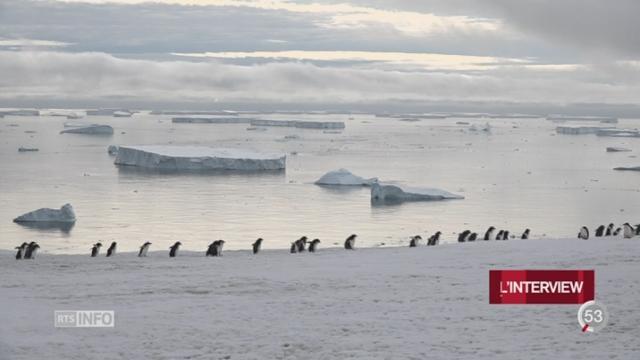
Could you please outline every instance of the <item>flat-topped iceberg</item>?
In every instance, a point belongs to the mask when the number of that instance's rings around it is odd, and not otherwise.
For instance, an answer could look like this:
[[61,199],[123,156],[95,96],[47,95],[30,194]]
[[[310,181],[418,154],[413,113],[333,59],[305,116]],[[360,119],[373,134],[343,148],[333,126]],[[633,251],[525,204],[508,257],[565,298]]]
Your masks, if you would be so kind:
[[612,129],[603,129],[596,132],[597,137],[598,136],[609,137],[640,137],[640,131],[636,129],[618,129],[614,128]]
[[249,123],[253,126],[269,126],[292,127],[300,128],[321,129],[344,129],[345,127],[344,122],[331,122],[309,121],[285,120],[272,120],[254,119]]
[[185,123],[208,124],[248,124],[254,119],[250,118],[230,117],[176,117],[172,118],[172,123]]
[[315,184],[320,185],[331,185],[354,186],[369,186],[378,181],[378,179],[374,178],[366,179],[356,175],[345,169],[340,169],[338,170],[331,171],[325,174],[316,181]]
[[92,125],[79,127],[70,127],[66,129],[61,131],[60,134],[70,133],[75,134],[103,135],[110,135],[114,133],[114,131],[112,127],[108,125],[103,125],[96,124]]
[[41,222],[52,223],[74,223],[76,220],[75,214],[72,205],[67,203],[59,209],[43,208],[29,212],[18,217],[13,220],[14,222],[19,223]]
[[631,149],[620,147],[607,147],[606,150],[608,152],[628,152],[632,151]]
[[559,134],[577,135],[588,134],[595,134],[600,131],[607,130],[611,129],[607,127],[587,126],[558,126],[555,131]]
[[618,167],[614,168],[614,170],[623,171],[640,171],[640,166],[636,166],[634,167]]
[[439,189],[425,188],[403,187],[388,184],[378,183],[373,183],[371,186],[371,199],[372,203],[399,203],[409,201],[436,201],[452,199],[464,199],[464,197]]
[[147,145],[145,146],[119,146],[114,164],[119,165],[134,166],[151,169],[170,170],[238,170],[245,171],[278,170],[286,169],[286,155],[279,153],[263,153],[240,149],[213,148],[200,146]]

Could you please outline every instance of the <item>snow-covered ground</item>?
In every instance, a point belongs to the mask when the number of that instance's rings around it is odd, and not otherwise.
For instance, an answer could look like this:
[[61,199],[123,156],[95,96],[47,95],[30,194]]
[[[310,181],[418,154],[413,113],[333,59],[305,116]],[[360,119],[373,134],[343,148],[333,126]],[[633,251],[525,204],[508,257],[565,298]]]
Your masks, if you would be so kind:
[[[138,258],[132,253],[121,253],[112,258],[91,258],[87,255],[63,255],[39,254],[35,261],[15,261],[12,253],[0,250],[0,359],[423,359],[637,359],[640,353],[638,301],[640,297],[640,238],[601,238],[584,241],[560,239],[494,241],[412,248],[371,248],[352,251],[326,247],[334,241],[325,239],[318,253],[289,254],[284,250],[266,250],[254,256],[247,251],[228,251],[220,258],[205,258],[202,253],[186,252],[169,259],[166,251],[150,252],[148,258]],[[586,334],[579,330],[576,315],[579,305],[488,305],[488,270],[505,268],[524,269],[596,269],[596,298],[608,307],[610,322],[602,333]],[[54,328],[54,310],[94,310],[115,310],[115,327],[82,329]]]

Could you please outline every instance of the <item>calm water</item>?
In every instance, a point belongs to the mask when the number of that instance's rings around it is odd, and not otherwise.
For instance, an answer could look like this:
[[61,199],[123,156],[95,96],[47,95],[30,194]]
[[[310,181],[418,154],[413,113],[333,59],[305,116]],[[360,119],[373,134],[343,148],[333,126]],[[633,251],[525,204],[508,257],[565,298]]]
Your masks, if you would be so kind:
[[[532,237],[574,237],[580,226],[612,222],[640,222],[640,173],[612,171],[613,166],[640,166],[640,139],[603,138],[590,135],[575,136],[555,135],[555,124],[543,119],[491,119],[492,133],[472,132],[455,121],[484,124],[486,119],[452,119],[409,122],[363,115],[350,119],[345,115],[263,116],[270,119],[281,118],[346,121],[347,129],[340,134],[327,134],[315,129],[271,128],[264,132],[247,131],[244,124],[172,124],[170,117],[144,114],[130,118],[90,117],[77,121],[110,124],[117,132],[111,137],[59,134],[66,119],[57,117],[6,117],[0,120],[0,249],[10,249],[24,241],[38,241],[46,253],[84,253],[93,243],[117,241],[121,251],[134,251],[144,240],[153,242],[152,250],[165,249],[179,239],[187,250],[204,250],[211,240],[226,239],[228,249],[246,249],[257,236],[265,238],[264,248],[285,248],[301,235],[321,238],[323,247],[339,243],[350,233],[359,233],[358,246],[396,245],[406,243],[408,235],[443,231],[445,240],[454,241],[453,233],[468,228],[482,232],[490,225],[520,233],[526,226],[532,228]],[[283,151],[288,154],[286,172],[265,174],[163,174],[117,168],[105,149],[111,144],[193,144]],[[371,206],[368,188],[336,189],[318,187],[312,183],[326,171],[346,167],[356,174],[416,186],[437,187],[466,196],[462,201],[407,203],[397,206]],[[42,207],[58,207],[69,201],[74,206],[78,221],[70,231],[32,229],[12,223],[14,216]],[[630,153],[605,153],[606,146],[624,146],[634,150]],[[640,120],[621,120],[619,127],[640,127]],[[40,152],[18,153],[19,146],[38,147]],[[297,139],[283,139],[288,135],[298,135]]]

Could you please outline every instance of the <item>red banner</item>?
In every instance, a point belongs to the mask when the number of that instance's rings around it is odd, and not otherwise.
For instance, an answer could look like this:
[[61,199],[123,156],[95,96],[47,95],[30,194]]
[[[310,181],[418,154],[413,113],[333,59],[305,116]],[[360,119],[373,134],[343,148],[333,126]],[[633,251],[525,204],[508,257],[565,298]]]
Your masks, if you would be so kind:
[[489,270],[489,304],[580,304],[594,299],[595,291],[595,270]]

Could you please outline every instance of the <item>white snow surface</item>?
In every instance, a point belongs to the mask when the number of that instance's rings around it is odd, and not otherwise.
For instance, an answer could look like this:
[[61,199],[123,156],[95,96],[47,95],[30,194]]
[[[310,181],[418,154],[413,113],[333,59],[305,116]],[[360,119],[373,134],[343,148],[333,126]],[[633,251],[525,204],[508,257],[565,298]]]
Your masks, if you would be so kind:
[[13,220],[15,222],[47,222],[70,223],[74,223],[76,220],[75,214],[72,205],[67,203],[59,209],[43,208],[26,213],[18,217]]
[[[168,258],[168,248],[139,259],[134,252],[118,253],[113,258],[47,254],[45,244],[35,260],[13,260],[14,252],[0,251],[0,325],[1,359],[51,359],[359,359],[636,359],[640,348],[638,337],[640,285],[640,240],[617,238],[586,239],[547,239],[480,242],[412,248],[327,249],[321,247],[317,253],[288,254],[287,250],[265,250],[254,256],[248,251],[227,251],[222,258],[206,258],[203,252],[181,251],[176,258]],[[582,334],[577,321],[578,305],[489,305],[488,278],[490,269],[595,269],[597,300],[606,304],[611,319],[602,333]],[[115,328],[54,328],[54,310],[115,310]],[[140,243],[129,244],[131,251]]]
[[349,170],[341,168],[341,169],[336,170],[328,172],[318,179],[314,184],[321,185],[334,185],[357,186],[369,186],[378,180],[377,178],[373,178],[367,179],[361,177],[353,174]]
[[464,199],[464,197],[459,195],[448,192],[444,190],[431,188],[402,186],[394,184],[378,183],[371,184],[371,202],[394,202],[417,201],[434,201],[454,199]]
[[143,146],[119,146],[115,164],[122,165],[136,166],[146,168],[172,170],[244,170],[248,171],[265,170],[280,170],[286,167],[286,155],[278,153],[264,153],[241,149],[215,148],[200,146],[154,145],[145,145]]

